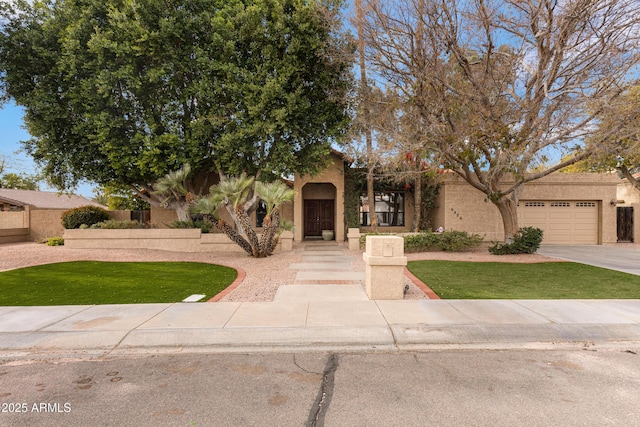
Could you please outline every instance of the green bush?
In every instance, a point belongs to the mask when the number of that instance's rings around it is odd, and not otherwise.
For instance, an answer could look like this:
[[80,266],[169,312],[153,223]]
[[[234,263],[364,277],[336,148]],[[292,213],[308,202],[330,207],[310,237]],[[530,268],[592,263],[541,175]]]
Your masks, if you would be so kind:
[[46,242],[46,245],[51,246],[63,246],[64,244],[64,239],[61,237],[51,237],[53,238],[48,238]]
[[543,230],[532,227],[523,227],[514,235],[512,243],[495,243],[493,246],[489,247],[489,252],[495,255],[516,254],[531,254],[537,251],[543,238]]
[[432,233],[422,232],[416,235],[408,235],[404,237],[404,246],[405,252],[414,252],[435,251],[439,250],[438,245],[441,240],[440,234]]
[[138,221],[130,220],[124,220],[120,221],[111,219],[94,224],[89,228],[96,229],[137,229],[148,228],[148,226]]
[[105,221],[109,219],[109,215],[105,209],[95,206],[84,206],[69,210],[64,212],[62,218],[62,224],[65,229],[78,229],[83,224],[90,226],[99,222]]
[[167,226],[171,228],[178,229],[194,229],[199,228],[203,234],[212,232],[214,228],[214,224],[210,221],[206,219],[195,219],[197,220],[181,221],[175,221]]
[[404,237],[404,241],[405,252],[414,252],[437,251],[456,252],[467,251],[481,244],[483,240],[483,236],[476,234],[472,234],[462,231],[446,231],[441,233],[423,232],[416,235],[408,235]]
[[[425,232],[421,232],[418,234],[408,235],[404,236],[404,250],[406,253],[415,252],[440,251],[455,252],[467,251],[479,245],[483,240],[483,236],[476,234],[471,234],[461,231],[446,231],[441,233]],[[360,237],[361,248],[365,248],[366,236],[373,235],[390,235],[381,233],[370,233]]]

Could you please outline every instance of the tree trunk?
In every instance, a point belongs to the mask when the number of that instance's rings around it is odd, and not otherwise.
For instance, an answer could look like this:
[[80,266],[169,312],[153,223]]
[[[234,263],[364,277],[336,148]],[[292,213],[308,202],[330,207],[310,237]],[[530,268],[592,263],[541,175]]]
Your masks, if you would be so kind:
[[414,209],[412,231],[414,232],[418,232],[420,228],[422,208],[422,174],[418,174],[414,181]]
[[636,190],[640,191],[640,179],[634,177],[634,176],[631,172],[626,166],[623,166],[618,168],[621,173]]
[[261,256],[259,249],[259,241],[256,233],[250,223],[250,218],[244,210],[242,206],[235,206],[235,212],[238,223],[237,224],[242,231],[246,236],[249,243],[253,249],[253,256],[257,258]]
[[500,213],[502,218],[504,231],[504,243],[513,243],[513,237],[518,231],[517,202],[510,198],[502,198],[496,201],[493,201]]
[[233,242],[237,244],[250,256],[254,256],[253,249],[249,243],[232,227],[223,220],[220,219],[218,220],[213,219],[213,222],[216,227],[227,235]]
[[364,51],[365,47],[363,27],[363,21],[362,0],[356,0],[355,4],[358,39],[359,62],[360,72],[360,101],[362,106],[364,129],[366,144],[367,172],[367,196],[370,226],[375,230],[377,229],[377,218],[375,212],[374,181],[374,173],[375,163],[373,157],[373,149],[371,116],[369,111],[368,98],[369,91],[366,70],[365,53]]
[[168,204],[168,208],[175,210],[179,221],[190,221],[191,219],[189,209],[189,204],[185,201],[174,201]]

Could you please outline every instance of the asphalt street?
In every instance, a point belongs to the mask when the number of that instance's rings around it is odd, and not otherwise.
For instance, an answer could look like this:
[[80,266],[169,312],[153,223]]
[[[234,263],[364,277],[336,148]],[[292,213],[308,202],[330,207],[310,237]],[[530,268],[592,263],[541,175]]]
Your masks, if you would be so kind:
[[146,356],[95,360],[6,360],[0,364],[0,426],[368,426],[531,426],[640,425],[638,394],[640,387],[640,358],[637,348],[603,347],[584,342],[580,348],[558,350],[454,351],[374,353],[218,354]]

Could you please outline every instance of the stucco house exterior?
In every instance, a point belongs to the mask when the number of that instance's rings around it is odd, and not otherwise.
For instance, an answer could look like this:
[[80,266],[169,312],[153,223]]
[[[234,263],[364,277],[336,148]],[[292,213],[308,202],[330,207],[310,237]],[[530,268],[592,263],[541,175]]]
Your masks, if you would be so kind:
[[[544,230],[544,244],[609,244],[621,241],[639,241],[640,223],[640,201],[628,195],[621,199],[620,191],[624,183],[615,173],[555,173],[525,185],[521,194],[518,212],[519,225],[539,227]],[[296,174],[290,184],[296,192],[294,201],[283,206],[283,219],[294,222],[294,241],[321,238],[322,230],[333,230],[336,242],[346,240],[347,223],[346,196],[361,199],[358,214],[361,231],[369,231],[367,206],[363,201],[364,195],[346,195],[345,172],[352,161],[339,152],[332,150],[330,164],[326,169],[314,176]],[[441,176],[440,188],[435,207],[429,218],[433,229],[441,227],[447,230],[464,231],[483,235],[486,241],[501,241],[504,235],[501,217],[496,207],[491,203],[485,200],[486,196],[453,173],[446,173]],[[376,193],[376,213],[380,232],[403,232],[411,229],[414,209],[411,190],[400,188]],[[618,216],[621,205],[633,208],[631,238],[621,240],[618,228]],[[175,220],[175,214],[152,207],[151,219],[158,227]],[[260,212],[254,212],[251,219],[258,227],[261,221]]]
[[[518,212],[519,225],[538,227],[544,229],[544,244],[603,244],[616,243],[619,239],[617,233],[617,215],[618,193],[621,180],[616,174],[574,173],[555,173],[525,185],[521,194]],[[294,185],[297,195],[294,204],[295,241],[311,237],[318,237],[323,229],[335,230],[335,239],[342,242],[345,237],[345,160],[338,152],[332,152],[332,165],[317,176],[295,177]],[[433,229],[455,230],[481,234],[488,241],[501,241],[504,235],[502,221],[497,208],[486,200],[486,196],[453,173],[447,173],[442,176],[436,208],[431,213],[430,221]],[[379,221],[379,231],[397,232],[411,229],[413,214],[413,196],[409,191],[399,188],[392,191],[376,192],[376,214]],[[366,230],[366,207],[361,204],[359,214],[361,228]]]
[[[518,211],[519,227],[530,226],[544,229],[544,244],[604,244],[617,242],[616,227],[616,211],[617,187],[621,180],[614,174],[578,173],[554,173],[525,185],[520,196]],[[485,199],[485,195],[454,174],[447,174],[443,181],[437,202],[438,206],[434,213],[432,222],[435,227],[483,234],[488,241],[501,241],[504,235],[501,217],[496,207]]]

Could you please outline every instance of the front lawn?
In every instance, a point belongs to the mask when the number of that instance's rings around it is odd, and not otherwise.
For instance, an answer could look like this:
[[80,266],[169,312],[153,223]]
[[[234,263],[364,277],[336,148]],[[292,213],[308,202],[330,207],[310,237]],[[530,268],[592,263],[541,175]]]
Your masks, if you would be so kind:
[[78,261],[43,265],[0,272],[0,306],[32,306],[155,303],[178,302],[193,294],[203,294],[207,296],[201,301],[206,301],[230,285],[238,275],[235,269],[213,264],[181,262],[112,262]]
[[615,271],[576,263],[564,262],[555,262],[527,264],[488,262],[423,261],[408,262],[408,269],[443,299],[640,299],[640,276]]

